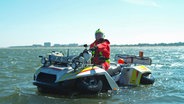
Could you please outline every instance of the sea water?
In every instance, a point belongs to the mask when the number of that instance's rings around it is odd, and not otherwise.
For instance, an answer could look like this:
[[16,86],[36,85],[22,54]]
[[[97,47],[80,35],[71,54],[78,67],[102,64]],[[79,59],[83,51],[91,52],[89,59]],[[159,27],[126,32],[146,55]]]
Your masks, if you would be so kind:
[[121,87],[120,91],[114,92],[100,93],[96,95],[79,95],[75,94],[66,96],[61,95],[43,94],[38,92],[36,86],[32,85],[33,79],[33,75],[36,69],[37,69],[41,66],[40,59],[37,57],[40,55],[44,55],[49,52],[53,51],[62,51],[66,56],[68,48],[70,51],[70,55],[77,55],[85,48],[81,47],[72,48],[62,47],[55,48],[51,47],[47,47],[37,48],[39,47],[31,48],[1,48],[0,51],[0,104],[75,104],[135,104],[184,104],[184,47],[180,46],[181,47],[162,47],[156,46],[158,47],[111,47],[111,61],[113,61],[115,54],[125,54],[138,55],[139,51],[143,51],[145,56],[152,58],[153,63],[151,66],[147,66],[152,70],[153,75],[156,79],[154,84],[145,86],[129,87]]

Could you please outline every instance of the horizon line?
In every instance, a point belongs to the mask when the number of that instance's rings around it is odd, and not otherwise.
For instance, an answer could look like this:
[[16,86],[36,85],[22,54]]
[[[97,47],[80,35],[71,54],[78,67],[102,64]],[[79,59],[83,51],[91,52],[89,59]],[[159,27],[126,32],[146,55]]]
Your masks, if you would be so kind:
[[[163,43],[144,43],[130,44],[112,44],[109,46],[184,46],[184,42],[173,42],[167,43],[161,42]],[[82,46],[85,44],[72,43],[68,43],[70,44],[56,44],[48,46],[45,46],[41,44],[36,44],[28,45],[14,46],[0,47],[1,48],[6,48],[21,47],[73,47],[71,46],[75,47],[78,46]]]

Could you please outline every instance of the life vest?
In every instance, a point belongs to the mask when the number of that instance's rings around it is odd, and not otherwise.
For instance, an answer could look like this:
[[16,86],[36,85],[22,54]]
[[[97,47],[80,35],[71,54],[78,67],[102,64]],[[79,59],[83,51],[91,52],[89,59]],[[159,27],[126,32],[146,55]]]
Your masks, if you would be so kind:
[[106,39],[102,39],[98,41],[97,40],[93,42],[90,46],[90,48],[92,48],[96,46],[98,47],[97,50],[92,52],[93,57],[92,60],[92,64],[98,65],[102,65],[102,68],[103,66],[105,70],[109,70],[108,69],[110,66],[110,42]]

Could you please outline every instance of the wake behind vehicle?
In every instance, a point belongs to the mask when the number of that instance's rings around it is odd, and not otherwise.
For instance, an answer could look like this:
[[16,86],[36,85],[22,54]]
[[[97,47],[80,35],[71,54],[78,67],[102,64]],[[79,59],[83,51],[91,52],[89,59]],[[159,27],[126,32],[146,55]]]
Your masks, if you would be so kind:
[[45,57],[40,55],[41,59],[41,63],[43,64],[34,74],[34,79],[33,84],[37,86],[39,92],[48,92],[64,94],[68,94],[72,92],[87,93],[92,93],[105,92],[109,90],[119,90],[119,87],[122,86],[128,85],[135,86],[142,84],[144,85],[149,84],[153,84],[154,82],[154,78],[152,77],[151,70],[145,66],[143,65],[132,65],[135,64],[139,64],[139,62],[149,64],[151,64],[151,59],[142,57],[143,58],[138,58],[135,56],[124,55],[118,54],[116,55],[115,60],[124,59],[125,63],[126,64],[123,64],[111,63],[111,67],[106,71],[99,66],[91,64],[91,60],[92,56],[91,51],[93,50],[88,50],[86,44],[85,47],[84,51],[77,56],[70,56],[69,54],[66,56],[59,52],[53,52],[47,56]]

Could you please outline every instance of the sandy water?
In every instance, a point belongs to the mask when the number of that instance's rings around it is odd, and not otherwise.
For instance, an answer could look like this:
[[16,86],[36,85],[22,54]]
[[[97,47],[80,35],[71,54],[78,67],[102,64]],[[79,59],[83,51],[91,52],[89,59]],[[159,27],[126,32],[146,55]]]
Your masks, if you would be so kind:
[[70,49],[70,54],[79,54],[83,49],[82,47],[72,48],[56,48],[4,48],[0,49],[0,104],[75,104],[135,104],[180,104],[184,103],[184,58],[184,47],[111,47],[111,60],[113,60],[114,54],[120,53],[138,55],[139,50],[144,51],[144,56],[148,56],[152,58],[153,62],[152,66],[148,66],[152,71],[153,74],[157,81],[152,85],[147,86],[127,87],[122,87],[119,92],[115,92],[101,93],[97,95],[76,95],[66,96],[46,94],[42,94],[38,92],[36,86],[32,85],[33,78],[33,74],[37,68],[41,66],[40,60],[38,57],[39,55],[43,55],[53,50],[58,51],[63,51],[65,54],[67,49]]

